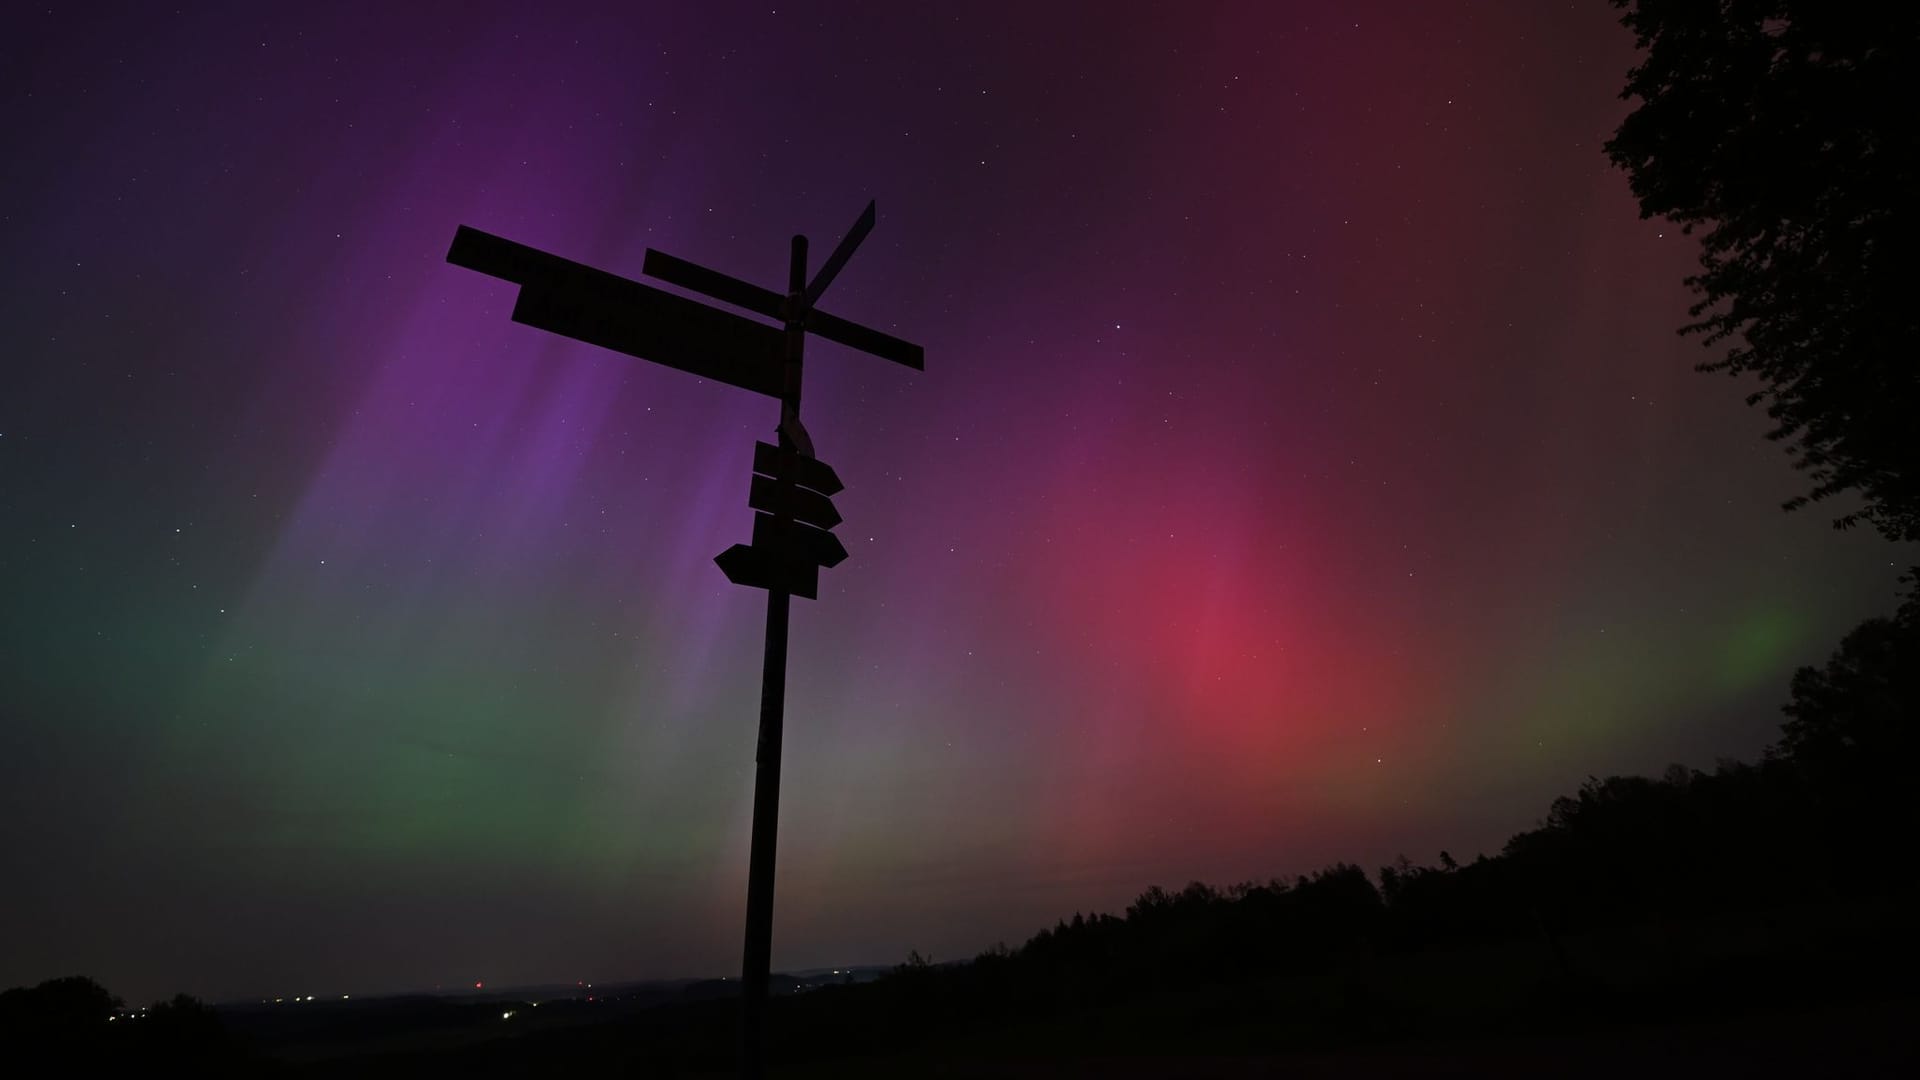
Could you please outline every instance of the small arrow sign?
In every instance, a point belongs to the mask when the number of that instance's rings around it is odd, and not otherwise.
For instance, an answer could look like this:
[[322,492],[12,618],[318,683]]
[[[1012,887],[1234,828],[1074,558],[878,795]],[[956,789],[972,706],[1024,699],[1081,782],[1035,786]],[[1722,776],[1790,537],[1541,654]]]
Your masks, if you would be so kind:
[[824,462],[763,442],[755,442],[753,472],[796,483],[800,486],[830,497],[844,491],[844,486],[834,470]]
[[774,552],[759,547],[735,544],[714,559],[730,582],[744,586],[781,591],[808,599],[817,599],[818,566],[782,557]]
[[829,568],[836,566],[848,557],[848,553],[839,539],[832,533],[793,521],[785,521],[765,513],[756,513],[754,522],[753,547],[773,552],[784,552],[814,565]]
[[842,518],[827,496],[765,476],[754,475],[751,482],[748,505],[753,509],[788,517],[812,526],[830,530],[842,522]]

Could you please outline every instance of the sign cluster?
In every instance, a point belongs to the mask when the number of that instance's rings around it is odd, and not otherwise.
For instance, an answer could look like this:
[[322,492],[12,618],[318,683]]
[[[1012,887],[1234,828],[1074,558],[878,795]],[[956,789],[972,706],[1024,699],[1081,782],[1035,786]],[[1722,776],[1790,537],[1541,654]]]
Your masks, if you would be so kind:
[[848,556],[845,548],[830,530],[843,520],[830,499],[844,488],[834,469],[819,460],[763,442],[756,442],[748,505],[756,511],[751,545],[735,544],[715,559],[730,581],[739,585],[783,591],[810,599],[817,598],[819,568],[836,566]]
[[813,457],[811,442],[798,420],[798,339],[807,332],[918,370],[925,369],[922,347],[817,309],[813,306],[875,224],[872,203],[810,282],[784,295],[694,263],[649,248],[642,268],[646,275],[782,323],[770,325],[465,226],[458,227],[447,261],[521,285],[511,317],[514,321],[782,400],[781,446],[757,442],[748,503],[756,512],[752,544],[731,546],[715,560],[732,583],[817,599],[819,568],[836,566],[848,553],[830,530],[842,521],[830,498],[844,487],[833,470]]
[[875,223],[872,202],[809,282],[806,276],[806,237],[792,240],[788,288],[784,295],[655,250],[645,252],[644,274],[780,323],[773,326],[465,226],[458,227],[447,261],[520,285],[512,315],[514,321],[778,399],[781,409],[777,444],[756,442],[747,504],[756,512],[751,544],[735,544],[714,560],[732,583],[767,590],[768,613],[749,869],[743,976],[742,1074],[757,1079],[764,1071],[763,1018],[769,987],[774,873],[790,596],[817,598],[819,569],[838,565],[848,554],[831,530],[842,521],[831,499],[844,488],[834,469],[819,461],[799,417],[803,343],[809,333],[921,371],[925,360],[920,346],[818,310],[815,305]]

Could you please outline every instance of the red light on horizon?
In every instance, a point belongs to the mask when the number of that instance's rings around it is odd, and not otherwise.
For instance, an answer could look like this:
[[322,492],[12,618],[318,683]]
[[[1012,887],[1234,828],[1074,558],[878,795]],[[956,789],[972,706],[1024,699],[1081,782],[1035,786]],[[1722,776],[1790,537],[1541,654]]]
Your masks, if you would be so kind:
[[476,981],[473,987],[477,990],[484,988],[484,983],[481,981]]

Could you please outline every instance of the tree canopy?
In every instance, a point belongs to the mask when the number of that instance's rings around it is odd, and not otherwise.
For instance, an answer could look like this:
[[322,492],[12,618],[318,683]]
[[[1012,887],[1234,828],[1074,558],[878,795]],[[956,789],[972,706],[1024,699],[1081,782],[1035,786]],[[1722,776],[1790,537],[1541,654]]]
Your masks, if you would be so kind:
[[1642,53],[1621,96],[1640,102],[1605,146],[1610,159],[1627,173],[1643,217],[1662,216],[1701,236],[1700,272],[1686,279],[1698,298],[1687,331],[1728,350],[1701,369],[1760,378],[1749,404],[1765,403],[1772,429],[1811,484],[1787,509],[1851,491],[1863,500],[1861,508],[1837,516],[1836,526],[1869,523],[1892,540],[1920,540],[1920,372],[1915,350],[1920,312],[1915,296],[1917,154],[1920,126],[1912,121],[1912,102],[1920,99],[1920,7],[1799,0],[1615,0]]

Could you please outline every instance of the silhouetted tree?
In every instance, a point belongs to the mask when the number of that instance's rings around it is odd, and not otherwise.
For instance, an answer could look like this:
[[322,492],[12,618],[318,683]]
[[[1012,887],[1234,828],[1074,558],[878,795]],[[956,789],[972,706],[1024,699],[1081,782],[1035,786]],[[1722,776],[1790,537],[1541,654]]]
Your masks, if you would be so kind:
[[143,1017],[129,1029],[138,1036],[137,1056],[143,1060],[167,1063],[171,1065],[207,1067],[230,1062],[236,1055],[236,1049],[217,1013],[197,999],[185,994],[178,995],[149,1007]]
[[1920,726],[1920,605],[1910,601],[1895,618],[1871,619],[1850,632],[1823,668],[1803,667],[1793,677],[1781,749],[1795,761],[1821,771],[1883,765],[1911,771]]
[[1628,174],[1643,217],[1661,216],[1702,234],[1701,272],[1687,281],[1700,298],[1684,331],[1702,333],[1708,346],[1737,337],[1725,355],[1701,369],[1759,376],[1762,385],[1748,403],[1765,402],[1773,430],[1812,485],[1787,508],[1853,490],[1865,499],[1864,509],[1838,518],[1841,528],[1863,519],[1891,539],[1920,540],[1920,444],[1911,419],[1920,412],[1920,308],[1914,304],[1916,243],[1914,192],[1920,189],[1920,130],[1910,104],[1920,98],[1920,7],[1811,0],[1614,0],[1643,53],[1621,96],[1640,102],[1605,146],[1610,159]]
[[0,992],[0,1038],[8,1042],[95,1038],[120,1006],[121,1000],[89,977],[73,976],[45,981],[31,988],[21,987]]
[[1920,808],[1910,796],[1911,773],[1920,751],[1920,597],[1911,597],[1894,617],[1869,620],[1850,632],[1823,668],[1802,667],[1793,679],[1781,744],[1773,751],[1793,764],[1809,783],[1822,830],[1832,838],[1825,854],[1830,864],[1856,869],[1877,865],[1882,869],[1869,877],[1883,884],[1914,880],[1920,870],[1910,859],[1883,859],[1888,842],[1907,846],[1920,822]]
[[118,1071],[121,1066],[134,1065],[145,1069],[190,1068],[195,1076],[234,1075],[249,1072],[256,1065],[230,1037],[217,1012],[184,993],[114,1021],[122,1001],[90,978],[76,976],[46,981],[32,988],[16,988],[0,993],[0,1041],[14,1061],[57,1060],[72,1068]]

